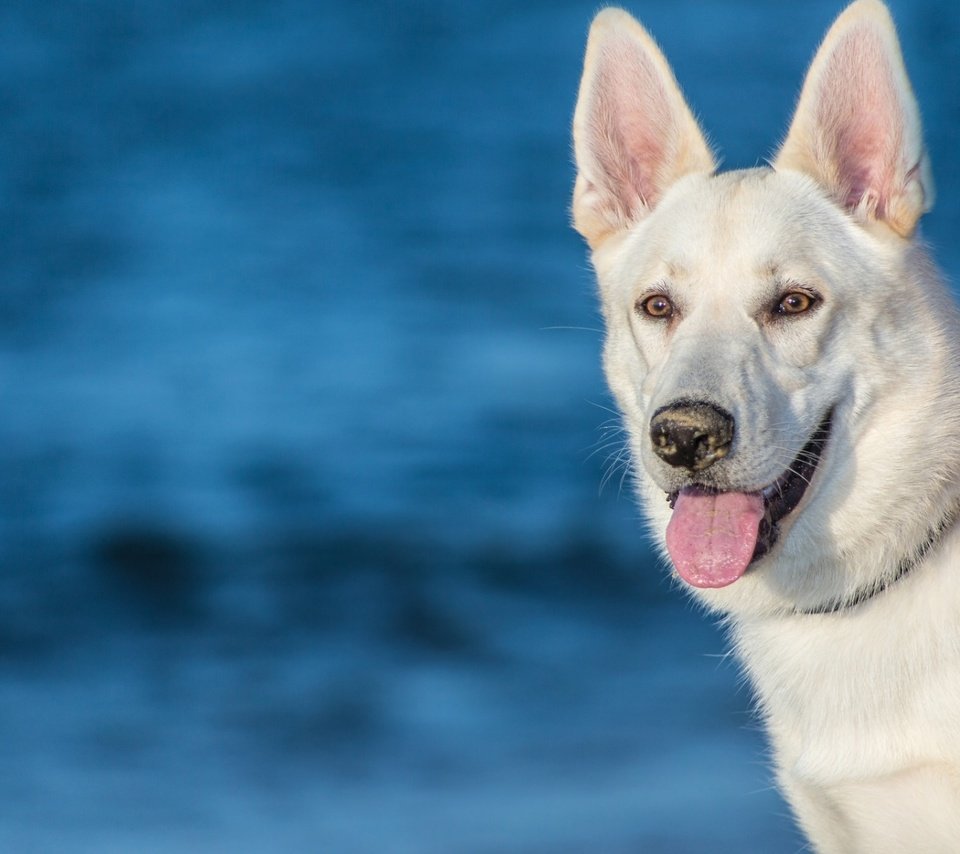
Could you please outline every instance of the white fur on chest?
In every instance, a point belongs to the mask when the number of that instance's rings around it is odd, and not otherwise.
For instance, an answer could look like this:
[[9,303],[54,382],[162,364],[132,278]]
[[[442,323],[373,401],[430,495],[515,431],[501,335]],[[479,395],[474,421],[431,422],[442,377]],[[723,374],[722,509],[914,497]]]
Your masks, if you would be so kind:
[[733,640],[757,693],[772,742],[780,783],[822,851],[846,852],[953,851],[960,836],[960,535],[955,530],[928,560],[892,588],[856,610],[842,614],[738,620],[733,626]]

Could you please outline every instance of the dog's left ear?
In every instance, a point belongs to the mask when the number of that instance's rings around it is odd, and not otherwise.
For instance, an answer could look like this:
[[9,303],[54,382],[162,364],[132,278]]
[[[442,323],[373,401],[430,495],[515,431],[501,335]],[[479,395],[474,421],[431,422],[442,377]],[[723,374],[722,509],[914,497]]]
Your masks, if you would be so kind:
[[674,182],[691,172],[710,173],[716,168],[709,147],[683,96],[665,57],[644,28],[624,10],[610,7],[598,13],[591,27],[573,125],[575,154],[578,168],[573,201],[574,225],[594,250],[609,236],[627,229],[647,215],[656,205]]
[[885,5],[879,0],[856,0],[835,21],[811,64],[788,135],[775,161],[774,168],[800,170],[815,178],[842,206],[862,220],[881,220],[903,237],[911,235],[920,216],[933,206],[934,188],[928,158],[924,147],[920,115],[904,65],[893,21]]

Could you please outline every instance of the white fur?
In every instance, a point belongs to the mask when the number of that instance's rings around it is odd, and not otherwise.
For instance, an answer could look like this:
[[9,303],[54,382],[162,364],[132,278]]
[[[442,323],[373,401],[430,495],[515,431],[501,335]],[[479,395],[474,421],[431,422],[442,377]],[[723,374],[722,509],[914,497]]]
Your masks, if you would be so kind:
[[[915,557],[960,500],[960,334],[956,312],[914,232],[918,219],[933,201],[933,187],[919,117],[889,13],[879,0],[857,0],[833,24],[811,66],[790,131],[772,167],[715,175],[711,153],[659,49],[638,23],[622,10],[604,9],[591,29],[574,126],[578,174],[574,197],[574,223],[591,245],[606,321],[605,372],[628,427],[650,529],[661,548],[671,512],[664,497],[693,476],[666,465],[652,450],[648,429],[653,411],[677,399],[707,399],[734,415],[737,439],[729,456],[708,470],[711,486],[745,492],[758,490],[781,476],[831,407],[835,416],[826,450],[800,506],[780,523],[781,535],[773,550],[728,588],[694,591],[701,601],[728,619],[737,652],[752,679],[774,748],[779,780],[813,846],[822,853],[960,852],[960,526],[954,524],[905,578],[893,581],[901,563]],[[770,314],[782,294],[798,287],[812,289],[822,298],[815,311],[786,319]],[[636,305],[650,293],[667,294],[678,312],[670,322],[649,318]],[[858,607],[820,615],[802,613],[890,585]]]

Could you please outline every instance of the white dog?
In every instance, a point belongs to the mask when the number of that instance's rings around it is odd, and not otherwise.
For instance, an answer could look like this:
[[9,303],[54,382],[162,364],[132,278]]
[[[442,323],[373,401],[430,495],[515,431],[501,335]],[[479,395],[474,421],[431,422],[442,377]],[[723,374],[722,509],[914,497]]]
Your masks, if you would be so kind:
[[774,748],[779,782],[816,851],[866,854],[960,852],[960,380],[960,325],[951,301],[913,232],[934,196],[919,116],[889,13],[880,0],[857,0],[833,24],[810,68],[789,133],[771,167],[721,174],[662,53],[641,26],[621,9],[602,10],[591,28],[574,125],[577,176],[573,206],[575,226],[590,244],[606,321],[605,370],[629,431],[649,526],[679,576],[708,607],[727,616],[737,652],[754,684]]

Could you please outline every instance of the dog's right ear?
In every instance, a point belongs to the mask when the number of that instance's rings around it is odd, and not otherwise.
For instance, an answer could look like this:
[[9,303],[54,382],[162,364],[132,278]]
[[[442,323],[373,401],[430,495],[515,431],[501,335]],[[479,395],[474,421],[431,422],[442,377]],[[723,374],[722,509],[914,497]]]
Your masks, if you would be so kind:
[[651,37],[635,19],[621,9],[607,8],[597,15],[591,27],[573,125],[574,146],[578,171],[573,198],[574,226],[595,250],[607,237],[630,226],[652,210],[669,186],[680,177],[693,172],[712,173],[716,167],[708,145],[682,94],[667,61]]
[[935,191],[923,138],[919,110],[906,72],[894,25],[887,7],[879,0],[857,0],[848,7],[831,27],[811,64],[788,135],[773,166],[804,172],[823,186],[841,206],[860,220],[882,221],[903,237],[910,237],[920,216],[931,208]]

